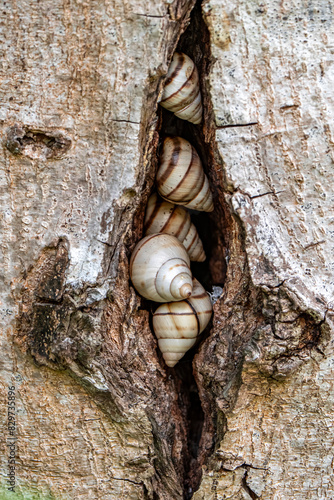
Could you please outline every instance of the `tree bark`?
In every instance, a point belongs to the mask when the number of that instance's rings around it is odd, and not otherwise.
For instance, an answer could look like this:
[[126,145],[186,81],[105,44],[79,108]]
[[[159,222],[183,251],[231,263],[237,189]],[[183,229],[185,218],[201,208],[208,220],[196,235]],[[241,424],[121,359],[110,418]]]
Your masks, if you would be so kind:
[[[16,498],[30,499],[255,499],[329,499],[334,497],[332,436],[333,408],[333,203],[333,100],[331,96],[333,18],[330,1],[209,0],[195,4],[194,0],[101,2],[19,0],[2,6],[1,175],[1,310],[0,399],[4,431],[0,440],[2,478],[0,485],[0,498],[11,498],[14,465]],[[199,151],[214,194],[215,211],[192,216],[204,241],[208,262],[192,267],[195,275],[213,295],[215,302],[213,320],[197,344],[173,370],[165,366],[149,321],[155,305],[137,295],[129,279],[128,261],[136,242],[141,238],[146,201],[153,189],[162,135],[175,133],[189,140]],[[194,59],[200,72],[204,117],[200,127],[184,122],[157,106],[170,60],[176,48]]]

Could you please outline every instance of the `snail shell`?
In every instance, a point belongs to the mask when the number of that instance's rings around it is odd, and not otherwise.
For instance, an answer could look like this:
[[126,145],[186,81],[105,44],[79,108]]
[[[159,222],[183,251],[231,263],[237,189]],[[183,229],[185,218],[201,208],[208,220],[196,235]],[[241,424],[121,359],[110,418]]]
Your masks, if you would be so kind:
[[203,170],[201,161],[194,147],[187,141],[180,137],[167,137],[164,141],[159,167],[156,178],[157,188],[159,193],[164,199],[173,203],[183,205],[192,209],[209,212],[213,210],[213,202],[208,180]]
[[159,306],[153,316],[153,328],[158,339],[158,344],[168,367],[173,367],[195,343],[197,337],[206,327],[212,315],[212,305],[209,296],[200,283],[195,279],[193,279],[193,294],[186,300],[179,302],[166,303]]
[[160,105],[172,112],[178,117],[196,124],[200,124],[202,117],[202,108],[201,95],[199,85],[199,79],[197,69],[193,61],[185,54],[175,52],[168,72]]
[[175,236],[183,245],[189,254],[190,260],[194,261],[203,262],[206,258],[201,239],[200,239],[195,226],[191,221],[190,215],[188,211],[181,207],[160,199],[155,192],[148,200],[144,225],[145,234],[164,233]]
[[133,284],[139,294],[148,299],[156,302],[177,301],[187,298],[192,294],[192,276],[190,268],[190,259],[184,247],[176,237],[166,234],[159,233],[144,237],[136,246],[132,254],[130,261],[130,276]]

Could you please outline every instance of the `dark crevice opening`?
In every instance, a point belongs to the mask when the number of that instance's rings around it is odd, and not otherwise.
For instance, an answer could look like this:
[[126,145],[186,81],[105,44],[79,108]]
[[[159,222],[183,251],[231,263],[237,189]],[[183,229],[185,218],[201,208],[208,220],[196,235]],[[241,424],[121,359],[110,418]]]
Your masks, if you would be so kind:
[[245,474],[242,479],[242,485],[244,489],[248,494],[252,500],[260,499],[259,498],[259,496],[248,486],[247,481],[247,477],[249,469],[249,467],[245,466],[246,470]]
[[193,375],[192,365],[193,357],[197,349],[193,347],[174,368],[174,375],[178,378],[179,384],[179,404],[183,411],[187,426],[187,442],[186,453],[184,457],[184,499],[188,500],[192,498],[193,492],[197,489],[200,479],[197,462],[198,460],[200,444],[205,416],[202,407],[196,382]]
[[[211,292],[213,285],[223,287],[226,274],[228,256],[227,243],[224,236],[226,225],[227,209],[221,188],[223,182],[220,165],[217,169],[214,128],[211,103],[207,91],[207,77],[211,63],[210,44],[209,32],[202,16],[202,2],[198,0],[193,9],[189,25],[181,37],[175,51],[186,53],[195,63],[199,72],[204,112],[202,123],[198,125],[179,119],[172,113],[160,107],[159,112],[161,121],[160,144],[164,137],[170,135],[179,136],[189,141],[194,147],[200,156],[204,170],[210,181],[210,186],[214,199],[215,209],[212,213],[190,211],[192,220],[202,240],[207,259],[202,263],[191,263],[192,274],[197,278],[207,291]],[[196,345],[190,350],[185,355],[174,368],[169,370],[174,377],[179,390],[179,404],[187,426],[186,451],[184,455],[183,468],[184,499],[189,500],[198,488],[201,480],[203,464],[212,452],[215,444],[215,416],[208,411],[208,406],[203,408],[193,369],[193,359],[198,350],[200,344],[208,337],[213,320],[200,336]]]
[[[257,317],[256,324],[259,328],[263,323],[261,292],[256,291],[251,283],[245,251],[245,232],[242,222],[235,215],[233,224],[230,210],[225,199],[232,191],[225,177],[224,171],[215,141],[215,127],[208,87],[208,76],[212,62],[209,33],[202,16],[200,0],[193,9],[189,26],[179,40],[176,50],[185,53],[193,59],[199,71],[204,111],[204,119],[200,125],[195,125],[177,118],[171,112],[159,107],[159,120],[160,146],[165,135],[181,136],[193,145],[201,158],[204,169],[209,178],[216,208],[213,213],[192,212],[192,220],[200,235],[208,259],[201,264],[192,263],[191,267],[194,275],[209,292],[213,285],[224,286],[229,256],[229,245],[231,248],[231,270],[236,253],[242,255],[238,262],[239,268],[243,264],[244,279],[235,295],[233,306],[233,312],[242,307],[246,311],[252,311],[252,318]],[[186,443],[184,447],[183,470],[184,499],[190,500],[200,484],[203,466],[211,455],[216,442],[221,441],[227,429],[226,420],[223,411],[217,411],[212,401],[218,390],[208,378],[198,387],[196,381],[201,379],[193,368],[193,360],[200,346],[210,334],[210,324],[201,335],[196,345],[190,350],[185,355],[173,369],[165,367],[167,375],[174,378],[178,393],[179,405],[187,428]],[[230,382],[229,398],[226,402],[226,408],[231,407],[241,384],[241,374],[244,355],[243,351],[255,331],[251,317],[237,333],[233,321],[229,321],[231,336],[226,331],[226,338],[229,342],[229,351],[221,380]],[[319,335],[315,329],[309,337],[303,337],[303,350],[307,346],[311,347],[317,344]],[[247,483],[248,468],[242,481],[243,488],[251,498],[260,498],[250,488]],[[155,310],[157,305],[148,303],[147,309]],[[232,229],[234,225],[238,225],[238,231]],[[179,464],[175,463],[176,468],[180,470]],[[206,390],[208,397],[202,395]],[[161,355],[161,364],[165,365]],[[158,144],[155,151],[159,149]]]
[[[172,113],[159,106],[156,131],[151,144],[148,148],[151,152],[151,168],[146,177],[142,191],[142,196],[134,218],[132,238],[126,244],[130,255],[136,241],[142,237],[143,220],[149,195],[155,191],[155,175],[158,167],[160,151],[164,137],[170,135],[179,136],[189,141],[199,154],[205,172],[209,179],[215,207],[212,213],[190,211],[192,220],[202,241],[207,258],[204,263],[191,263],[192,272],[207,291],[212,292],[212,286],[224,287],[229,254],[227,238],[230,214],[224,196],[223,188],[226,184],[220,159],[218,158],[215,140],[215,127],[213,119],[212,106],[207,88],[209,71],[212,63],[209,32],[202,16],[202,1],[197,1],[192,11],[189,25],[180,38],[176,50],[187,54],[195,63],[199,73],[203,107],[203,119],[200,125],[196,125],[178,118]],[[158,347],[157,353],[167,376],[173,378],[177,390],[179,407],[185,423],[186,433],[184,437],[183,460],[181,464],[175,459],[174,465],[183,485],[185,500],[190,500],[200,484],[203,466],[213,451],[217,438],[217,427],[225,429],[223,414],[219,415],[209,401],[203,402],[203,387],[200,393],[197,383],[198,378],[193,368],[194,357],[198,352],[202,343],[209,337],[212,324],[212,319],[206,329],[201,333],[195,346],[187,352],[174,368],[167,368]],[[140,309],[150,311],[150,327],[153,336],[152,315],[159,304],[151,302],[142,297]]]

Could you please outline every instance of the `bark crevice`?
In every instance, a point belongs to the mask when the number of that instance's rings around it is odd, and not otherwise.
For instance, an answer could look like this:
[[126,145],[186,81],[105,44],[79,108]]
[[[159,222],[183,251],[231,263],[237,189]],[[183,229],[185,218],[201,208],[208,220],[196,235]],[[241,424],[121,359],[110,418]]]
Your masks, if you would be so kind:
[[256,500],[256,499],[260,498],[249,486],[247,482],[248,468],[247,466],[244,466],[245,469],[245,473],[242,480],[242,484],[244,489],[248,494],[252,500]]
[[[193,262],[191,267],[194,275],[209,292],[215,287],[224,287],[228,257],[228,248],[225,235],[226,229],[226,203],[221,204],[222,190],[221,173],[214,160],[215,146],[213,135],[208,139],[209,131],[213,130],[211,107],[207,86],[207,80],[212,60],[210,52],[210,41],[209,32],[202,16],[202,1],[197,1],[191,15],[189,26],[181,37],[176,50],[185,53],[193,59],[199,71],[204,109],[203,122],[197,126],[183,120],[176,118],[174,114],[164,109],[160,110],[162,119],[161,135],[174,135],[183,137],[191,143],[200,155],[205,172],[211,180],[210,186],[212,191],[216,209],[212,213],[192,212],[192,220],[196,227],[202,240],[207,259],[204,263]],[[197,343],[174,368],[174,376],[180,382],[179,402],[187,430],[186,447],[184,458],[184,499],[190,499],[200,484],[202,473],[202,467],[212,452],[215,444],[216,436],[216,412],[203,403],[203,394],[198,384],[199,380],[193,368],[193,360],[200,346],[210,335],[212,320],[207,328],[200,336]]]

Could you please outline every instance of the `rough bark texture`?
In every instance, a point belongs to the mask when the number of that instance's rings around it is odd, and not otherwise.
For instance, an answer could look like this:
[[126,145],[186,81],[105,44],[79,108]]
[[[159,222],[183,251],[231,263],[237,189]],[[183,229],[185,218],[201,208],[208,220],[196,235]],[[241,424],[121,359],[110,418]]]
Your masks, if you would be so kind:
[[[16,499],[221,499],[329,499],[334,497],[332,436],[333,408],[333,203],[332,70],[333,20],[330,2],[320,0],[306,1],[209,0],[195,6],[193,1],[101,2],[20,0],[2,5],[1,131],[1,301],[0,412],[6,426],[8,386],[16,385],[17,411]],[[146,201],[154,181],[160,135],[176,132],[192,142],[200,153],[214,193],[215,212],[193,218],[205,240],[208,264],[194,266],[194,272],[210,291],[212,285],[224,286],[214,306],[213,322],[201,341],[174,369],[167,369],[158,351],[150,325],[151,304],[138,296],[129,283],[128,259],[141,234]],[[177,46],[195,60],[200,71],[205,113],[202,126],[187,125],[156,106],[171,56]],[[0,442],[1,498],[7,498],[8,455],[6,430]]]
[[193,498],[274,499],[333,498],[332,444],[331,430],[333,419],[333,370],[331,356],[333,345],[333,188],[328,176],[333,164],[332,122],[333,100],[330,96],[332,65],[326,53],[333,24],[331,5],[327,2],[262,2],[236,1],[226,2],[210,0],[203,5],[204,17],[210,30],[212,63],[209,81],[216,130],[215,135],[217,150],[224,162],[226,197],[241,238],[233,231],[229,236],[230,258],[222,301],[217,303],[212,337],[205,342],[195,360],[195,370],[202,396],[208,407],[217,411],[218,435],[215,451],[205,469],[200,487]]

